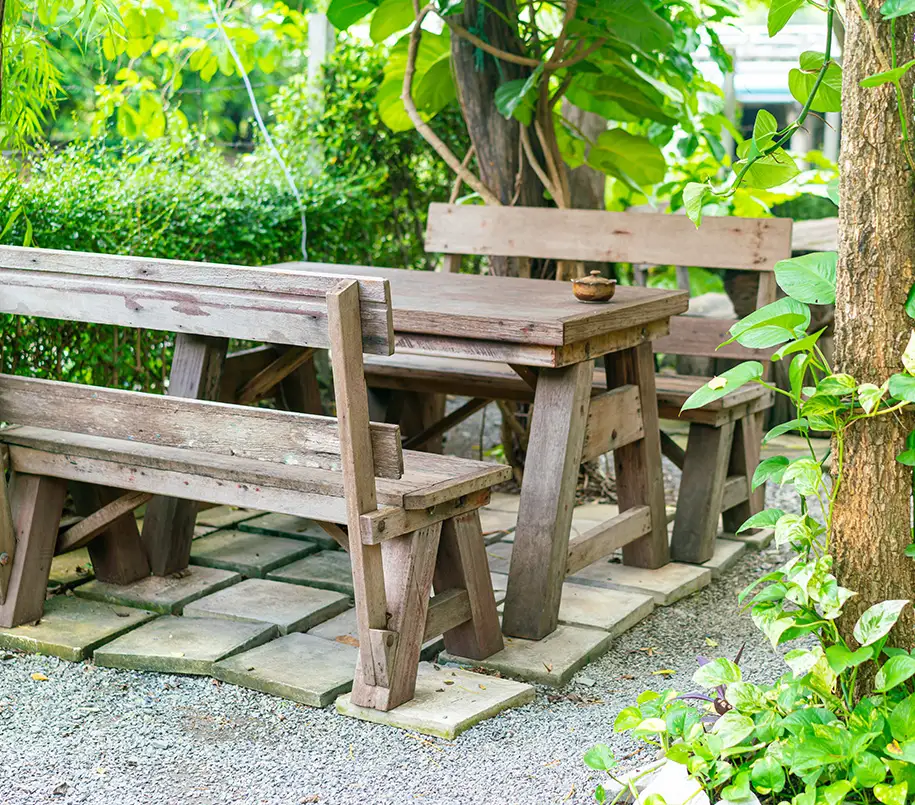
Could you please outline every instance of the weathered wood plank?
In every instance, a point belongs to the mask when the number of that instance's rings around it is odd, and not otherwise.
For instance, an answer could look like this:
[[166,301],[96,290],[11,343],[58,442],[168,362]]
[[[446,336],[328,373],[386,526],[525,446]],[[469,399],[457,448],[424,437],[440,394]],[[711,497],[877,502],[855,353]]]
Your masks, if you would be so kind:
[[652,524],[651,509],[647,506],[636,506],[625,511],[605,522],[570,540],[569,545],[566,575],[571,575],[650,532]]
[[620,213],[588,210],[512,207],[434,204],[430,205],[425,244],[426,251],[478,255],[490,255],[572,260],[698,266],[708,268],[767,270],[791,251],[791,219],[715,217],[705,219],[699,231],[686,216],[654,214]]
[[[6,421],[25,425],[163,446],[178,447],[285,464],[338,469],[340,465],[340,442],[336,418],[231,405],[203,400],[186,399],[187,394],[163,396],[0,374],[0,411]],[[403,472],[403,458],[398,427],[374,423],[371,427],[373,462],[381,477],[400,478]]]
[[591,397],[588,412],[581,462],[593,460],[599,456],[640,439],[644,436],[641,401],[638,387],[629,384]]
[[17,545],[7,589],[6,599],[0,606],[0,627],[7,628],[37,621],[42,615],[50,568],[66,493],[66,485],[61,479],[31,475],[14,470],[11,479],[10,500]]
[[[636,506],[647,505],[652,512],[652,530],[647,534],[623,547],[624,564],[655,569],[669,562],[669,554],[661,457],[658,414],[656,406],[642,407],[644,438],[613,451],[616,470],[617,498],[621,512]],[[631,384],[638,385],[641,400],[656,400],[654,360],[650,343],[645,343],[624,352],[607,356],[604,362],[608,389]]]
[[4,462],[0,459],[0,557],[4,557],[0,564],[0,605],[5,602],[14,559],[16,552],[16,536],[6,481],[6,472]]
[[107,530],[109,526],[120,518],[131,513],[154,497],[150,493],[138,492],[127,492],[86,517],[59,535],[56,545],[56,554],[62,554],[82,547]]
[[590,397],[593,363],[589,361],[556,370],[544,370],[539,374],[531,424],[531,433],[522,490],[502,628],[508,635],[539,640],[556,629],[562,586],[568,557],[568,544],[575,490],[583,445],[588,401]]
[[313,358],[314,352],[312,348],[295,347],[286,351],[272,363],[252,377],[239,391],[235,402],[240,405],[248,405],[262,399],[294,371]]
[[435,594],[431,600],[429,606],[426,625],[423,636],[424,642],[441,635],[446,631],[453,629],[471,619],[471,609],[470,598],[466,589],[460,588],[451,588]]
[[751,516],[765,508],[765,483],[754,490],[751,489],[752,476],[759,464],[763,431],[762,415],[757,413],[748,415],[736,423],[732,448],[728,465],[728,475],[743,478],[742,499],[736,503],[722,500],[722,517],[724,530],[733,534]]
[[678,500],[683,502],[677,508],[671,547],[671,555],[675,560],[696,563],[708,561],[712,557],[734,432],[734,425],[730,423],[717,427],[692,423],[690,431]]
[[729,328],[737,321],[732,319],[720,319],[692,316],[678,316],[670,319],[670,334],[655,340],[654,350],[659,353],[688,356],[725,358],[739,360],[748,360],[769,361],[773,353],[773,349],[755,349],[742,346],[736,342],[722,346],[730,337]]

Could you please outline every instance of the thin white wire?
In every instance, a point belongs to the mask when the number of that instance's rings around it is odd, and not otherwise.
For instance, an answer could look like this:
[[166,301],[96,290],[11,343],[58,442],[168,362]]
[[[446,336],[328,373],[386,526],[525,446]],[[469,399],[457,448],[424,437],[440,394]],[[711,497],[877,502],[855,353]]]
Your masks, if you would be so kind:
[[307,237],[306,215],[303,200],[286,163],[275,146],[262,118],[249,77],[232,42],[223,25],[223,21],[213,0],[209,0],[209,7],[215,23],[220,32],[233,59],[247,91],[256,121],[260,131],[274,159],[281,169],[298,205],[302,229],[301,242],[301,249],[303,260],[308,260],[306,247]]

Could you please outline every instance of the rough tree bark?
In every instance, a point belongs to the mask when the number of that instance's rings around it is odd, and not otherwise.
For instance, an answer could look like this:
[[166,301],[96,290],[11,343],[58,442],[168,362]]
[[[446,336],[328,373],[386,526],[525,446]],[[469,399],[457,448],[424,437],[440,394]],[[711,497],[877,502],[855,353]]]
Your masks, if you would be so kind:
[[[862,78],[887,69],[886,57],[891,51],[889,23],[875,22],[873,30],[849,4],[842,93],[843,131],[840,165],[839,249],[835,334],[837,371],[850,373],[860,382],[879,382],[902,369],[900,358],[913,327],[902,307],[915,278],[915,195],[912,178],[900,146],[900,124],[892,84],[870,89],[858,86]],[[852,426],[847,433],[844,478],[835,506],[833,551],[838,582],[859,594],[849,601],[840,628],[848,638],[861,611],[881,600],[915,598],[915,563],[902,554],[911,537],[911,494],[912,470],[894,461],[914,423],[912,416],[887,416]],[[912,17],[896,19],[897,64],[914,58]],[[897,642],[910,648],[915,640],[913,609],[908,607],[894,634]],[[879,20],[879,0],[863,0],[873,21]],[[914,77],[911,71],[903,81],[904,93],[911,102]],[[874,37],[882,56],[875,53]]]
[[[505,205],[544,206],[543,186],[528,163],[522,161],[518,120],[507,120],[494,105],[495,90],[504,82],[528,76],[531,68],[499,60],[478,50],[473,44],[452,35],[452,58],[460,105],[475,152],[480,175],[484,183]],[[482,37],[486,42],[505,51],[521,54],[524,50],[515,30],[503,20],[518,18],[514,0],[468,0],[458,18],[460,25]],[[520,261],[492,257],[491,266],[492,273],[502,275],[518,275]],[[540,154],[535,142],[534,149]]]

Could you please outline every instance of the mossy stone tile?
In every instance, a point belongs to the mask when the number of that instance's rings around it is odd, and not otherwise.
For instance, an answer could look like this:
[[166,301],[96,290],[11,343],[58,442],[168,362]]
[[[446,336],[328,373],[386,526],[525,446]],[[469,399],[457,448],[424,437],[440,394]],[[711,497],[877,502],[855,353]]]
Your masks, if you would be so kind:
[[342,551],[321,551],[266,574],[268,579],[337,591],[353,597],[352,571],[348,554]]
[[108,667],[151,672],[197,675],[209,675],[215,662],[261,645],[277,635],[276,626],[258,623],[232,621],[216,618],[199,618],[162,616],[128,633],[95,651],[94,656],[96,664]]
[[351,646],[300,633],[292,633],[214,664],[211,674],[219,680],[298,702],[313,707],[323,707],[329,704],[339,695],[351,690],[359,650]]
[[45,603],[43,616],[38,623],[0,630],[0,647],[59,657],[66,660],[76,662],[88,658],[96,648],[157,617],[156,613],[63,595],[50,597]]
[[79,587],[74,591],[77,596],[119,605],[136,607],[163,614],[179,614],[188,603],[239,582],[242,577],[237,573],[219,569],[191,566],[184,573],[167,577],[151,576],[126,585],[118,585],[93,580]]
[[418,670],[416,691],[413,699],[387,712],[357,706],[352,703],[349,694],[340,697],[335,704],[338,713],[371,722],[451,740],[473,726],[508,709],[530,703],[535,697],[534,688],[528,684],[475,673],[452,667],[440,667],[427,663],[421,663]]
[[184,614],[190,617],[217,617],[240,621],[268,623],[276,625],[281,635],[299,631],[305,631],[351,607],[352,603],[347,595],[332,591],[261,579],[249,579],[237,584],[192,602],[185,607]]
[[231,506],[217,506],[199,511],[196,521],[198,525],[220,528],[227,528],[254,517],[261,513],[256,510],[245,509]]
[[671,562],[657,569],[648,569],[626,566],[606,559],[602,559],[576,572],[569,580],[577,584],[591,585],[646,594],[652,597],[657,605],[667,606],[708,585],[712,579],[712,571],[707,567],[676,562]]
[[248,578],[264,578],[268,572],[302,558],[319,550],[316,544],[280,537],[274,537],[234,530],[220,530],[194,540],[191,550],[191,564],[234,571]]
[[49,575],[48,586],[52,590],[72,588],[93,579],[94,575],[89,554],[87,548],[82,548],[57,556],[53,558]]
[[291,515],[278,513],[267,513],[238,524],[240,530],[287,538],[308,540],[314,542],[324,549],[333,549],[337,547],[335,540],[315,522],[309,519]]
[[[350,608],[344,612],[310,629],[307,634],[316,637],[357,648],[359,647],[358,629],[355,608]],[[430,661],[435,659],[444,648],[444,640],[440,635],[425,642],[421,648],[420,659]]]

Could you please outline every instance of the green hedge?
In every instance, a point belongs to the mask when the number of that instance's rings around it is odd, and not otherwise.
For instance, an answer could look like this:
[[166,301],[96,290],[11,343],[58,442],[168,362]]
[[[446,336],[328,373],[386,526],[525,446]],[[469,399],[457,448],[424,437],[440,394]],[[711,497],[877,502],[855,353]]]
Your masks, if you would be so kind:
[[[251,153],[228,153],[211,146],[191,132],[180,142],[165,141],[140,147],[93,142],[34,153],[6,209],[0,209],[0,223],[14,210],[22,209],[3,242],[20,245],[30,234],[33,245],[46,248],[254,265],[301,259],[299,214],[296,202],[265,147],[259,146]],[[341,48],[327,67],[324,109],[316,110],[303,79],[294,81],[276,96],[271,113],[274,134],[296,177],[306,204],[309,260],[429,268],[421,243],[429,202],[447,199],[451,177],[415,133],[393,134],[380,125],[374,95],[382,75],[384,52],[351,45]],[[109,386],[162,391],[170,360],[171,338],[168,334],[5,317],[0,342],[0,370]],[[459,132],[455,115],[443,122]],[[455,148],[461,148],[459,138],[451,137]]]

